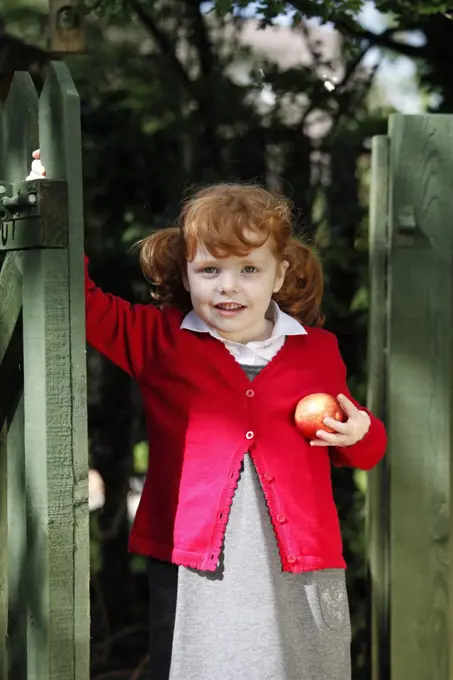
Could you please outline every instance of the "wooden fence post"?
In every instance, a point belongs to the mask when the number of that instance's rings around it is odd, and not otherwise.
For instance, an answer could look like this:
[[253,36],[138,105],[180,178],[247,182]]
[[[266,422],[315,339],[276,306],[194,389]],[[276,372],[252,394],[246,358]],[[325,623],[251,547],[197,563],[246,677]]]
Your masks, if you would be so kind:
[[[2,519],[6,550],[1,551],[5,561],[3,569],[5,576],[3,610],[0,615],[7,636],[0,641],[0,645],[5,680],[9,675],[23,680],[26,676],[26,645],[27,611],[24,589],[26,578],[25,561],[27,543],[25,476],[24,421],[22,319],[21,315],[22,299],[22,257],[20,253],[8,252],[0,274],[0,311],[1,327],[0,358],[2,385],[9,385],[7,390],[2,389],[2,402],[3,449],[0,453],[3,468],[6,512]],[[38,97],[33,83],[28,73],[16,73],[10,88],[2,116],[1,178],[13,182],[23,180],[28,170],[31,152],[38,145]]]
[[[387,462],[371,481],[370,522],[370,566],[373,578],[373,601],[375,613],[388,611],[387,623],[375,652],[375,660],[382,651],[381,641],[389,638],[390,668],[375,662],[372,680],[453,680],[452,613],[452,555],[451,540],[452,508],[451,504],[453,436],[453,229],[451,225],[453,210],[453,116],[443,115],[408,116],[396,114],[389,121],[389,171],[387,327],[387,357],[372,356],[371,384],[380,380],[389,439]],[[385,593],[386,583],[389,587],[387,603]],[[380,491],[383,504],[376,502]],[[382,239],[386,228],[380,224]]]
[[[74,680],[88,680],[90,659],[89,630],[89,577],[90,571],[89,540],[88,477],[86,394],[86,344],[83,251],[84,247],[84,213],[83,202],[81,126],[79,97],[69,71],[62,62],[55,62],[51,65],[40,100],[39,122],[40,128],[40,142],[48,177],[66,180],[68,189],[68,223],[67,278],[67,301],[70,312],[67,331],[69,342],[71,411],[70,415],[72,475],[71,493],[73,498],[72,511],[73,530],[72,543],[73,548],[74,590],[72,602],[73,612]],[[56,550],[54,556],[57,575],[60,558]],[[58,483],[54,490],[58,494]],[[59,606],[57,598],[54,605]]]
[[[88,462],[87,458],[83,248],[83,211],[79,98],[66,66],[60,62],[51,63],[39,102],[39,145],[47,170],[47,179],[21,186],[20,192],[31,191],[37,198],[37,213],[23,219],[19,211],[18,219],[9,217],[0,245],[0,249],[21,250],[20,265],[22,277],[24,392],[24,422],[19,434],[24,443],[25,459],[23,486],[19,492],[11,485],[8,471],[8,529],[13,521],[9,505],[17,495],[26,506],[27,552],[14,551],[15,564],[22,587],[15,600],[1,588],[0,625],[4,626],[5,598],[14,613],[18,608],[28,612],[25,640],[20,641],[26,663],[26,680],[89,680],[89,549],[88,526]],[[7,101],[4,118],[6,133],[4,147],[6,182],[18,182],[28,175],[32,149],[39,147],[37,138],[23,143],[23,116],[35,93],[31,79],[27,74],[16,74]],[[20,442],[11,440],[13,429],[7,424],[7,465],[20,454]],[[12,257],[10,253],[0,272],[0,301],[11,282],[11,270],[7,266]],[[9,670],[0,680],[22,680],[23,672],[13,673],[10,649]],[[8,369],[8,356],[2,355],[0,342],[0,370]],[[45,211],[45,203],[53,192],[52,211]],[[47,235],[47,219],[58,230]],[[0,561],[0,586],[6,568]],[[0,450],[0,465],[5,466],[4,450]],[[33,115],[37,130],[38,109],[36,105]],[[0,654],[5,651],[4,640],[0,639]],[[8,553],[12,536],[10,531],[7,539]],[[9,351],[11,338],[4,336]],[[0,530],[4,532],[3,518]]]
[[449,534],[451,521],[450,496],[453,420],[453,317],[453,230],[450,223],[453,210],[453,116],[436,115],[424,116],[394,115],[390,121],[391,174],[389,223],[392,246],[390,292],[390,336],[388,370],[388,410],[389,424],[391,533],[390,538],[392,680],[424,680],[428,678],[447,680],[452,651],[449,609],[450,588],[449,577]]

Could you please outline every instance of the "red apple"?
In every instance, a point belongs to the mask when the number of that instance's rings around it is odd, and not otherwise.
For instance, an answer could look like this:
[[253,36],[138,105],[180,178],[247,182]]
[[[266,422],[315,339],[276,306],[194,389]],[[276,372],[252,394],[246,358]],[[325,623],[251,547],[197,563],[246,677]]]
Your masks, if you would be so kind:
[[326,393],[313,393],[301,399],[297,404],[294,417],[296,426],[300,431],[304,437],[310,440],[316,439],[316,432],[321,429],[328,432],[335,432],[322,422],[325,417],[330,417],[338,421],[343,422],[346,416],[337,399],[331,395]]

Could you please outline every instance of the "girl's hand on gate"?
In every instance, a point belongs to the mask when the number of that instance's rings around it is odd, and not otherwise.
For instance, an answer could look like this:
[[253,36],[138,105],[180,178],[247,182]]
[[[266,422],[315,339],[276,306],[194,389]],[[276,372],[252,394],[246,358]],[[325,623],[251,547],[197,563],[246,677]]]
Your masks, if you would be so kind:
[[369,415],[364,411],[360,410],[345,395],[339,394],[337,398],[347,417],[346,422],[340,422],[327,416],[323,421],[326,426],[336,431],[331,433],[319,429],[316,434],[318,438],[309,442],[313,446],[323,446],[344,447],[351,446],[362,440],[369,430],[371,422]]
[[46,174],[45,169],[41,162],[40,157],[40,150],[35,150],[32,155],[34,159],[31,165],[31,173],[27,176],[26,180],[31,180],[42,179]]

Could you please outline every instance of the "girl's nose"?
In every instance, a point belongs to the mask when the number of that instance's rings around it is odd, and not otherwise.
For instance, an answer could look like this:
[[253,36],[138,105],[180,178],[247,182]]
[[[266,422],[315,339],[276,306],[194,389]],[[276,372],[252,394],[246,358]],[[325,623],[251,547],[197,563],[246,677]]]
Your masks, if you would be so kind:
[[225,272],[218,278],[218,288],[221,293],[226,294],[237,292],[238,286],[237,278],[234,274]]

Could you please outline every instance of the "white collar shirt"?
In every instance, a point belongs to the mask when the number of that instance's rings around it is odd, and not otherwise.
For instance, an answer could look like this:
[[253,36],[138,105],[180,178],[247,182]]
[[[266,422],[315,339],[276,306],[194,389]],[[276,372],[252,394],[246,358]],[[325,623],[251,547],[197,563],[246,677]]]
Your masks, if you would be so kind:
[[268,339],[261,341],[254,341],[244,344],[224,339],[202,319],[198,315],[193,309],[184,318],[181,324],[181,329],[202,333],[208,333],[213,337],[223,342],[226,347],[239,364],[259,367],[266,366],[283,346],[288,335],[305,335],[308,331],[295,319],[282,311],[276,303],[272,300],[269,310],[269,316],[274,322],[272,334]]

